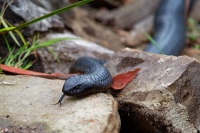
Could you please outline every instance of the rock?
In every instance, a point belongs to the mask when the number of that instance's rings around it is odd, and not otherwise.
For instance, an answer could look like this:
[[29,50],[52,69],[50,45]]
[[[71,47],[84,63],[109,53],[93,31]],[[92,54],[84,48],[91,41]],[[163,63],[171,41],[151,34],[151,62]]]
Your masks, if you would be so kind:
[[145,43],[149,41],[147,37],[145,36],[145,32],[146,34],[150,34],[152,33],[154,28],[153,29],[153,25],[154,15],[148,15],[148,16],[141,20],[135,24],[134,25],[130,33],[130,34],[125,37],[125,42],[124,44],[130,47],[134,47],[143,44],[141,43]]
[[40,6],[49,11],[53,11],[63,7],[69,5],[69,0],[61,0],[57,1],[53,0],[44,1],[38,0],[30,0],[30,1],[39,6]]
[[96,15],[98,11],[91,8],[88,10],[87,8],[83,8],[77,7],[75,8],[74,8],[68,12],[62,13],[61,16],[65,23],[65,24],[73,33],[74,34],[92,42],[96,42],[97,44],[101,44],[101,46],[105,47],[112,50],[117,51],[121,50],[125,46],[122,44],[123,40],[123,36],[121,36],[119,35],[117,30],[112,27],[103,25],[95,20],[94,16]]
[[[98,45],[98,44],[87,41],[83,39],[68,32],[63,32],[65,33],[53,33],[47,34],[47,35],[43,40],[43,41],[57,38],[71,38],[71,40],[65,41],[63,41],[54,45],[50,46],[49,49],[45,48],[41,49],[38,50],[38,53],[41,58],[42,62],[42,66],[44,67],[44,71],[47,73],[55,73],[53,72],[60,73],[68,73],[69,66],[78,58],[82,56],[88,56],[96,58],[107,59],[109,59],[114,53],[114,52],[103,47]],[[50,49],[51,49],[57,58],[54,58],[54,57],[49,50]]]
[[[13,12],[22,18],[27,22],[28,22],[34,19],[44,15],[50,13],[50,11],[48,11],[42,7],[35,4],[31,1],[23,0],[16,0],[11,3],[9,7]],[[43,31],[41,32],[47,31],[51,28],[63,29],[64,28],[64,24],[61,20],[57,15],[53,15],[55,16],[52,16],[37,22],[33,24],[29,25],[31,31],[29,32],[34,33],[34,31]],[[38,10],[35,10],[36,9]]]
[[125,5],[120,7],[120,8],[115,9],[108,12],[106,12],[100,13],[96,15],[96,18],[101,21],[105,24],[111,25],[121,29],[126,29],[126,30],[131,28],[134,24],[143,18],[153,13],[156,9],[159,4],[160,0],[153,0],[153,3],[152,0],[146,0],[134,1],[134,0],[128,4]]
[[141,68],[136,78],[131,82],[120,92],[115,94],[115,98],[119,103],[119,111],[121,116],[122,124],[122,128],[121,132],[129,132],[152,133],[156,132],[185,133],[196,133],[200,128],[200,110],[199,106],[200,100],[200,63],[195,59],[184,56],[175,57],[175,56],[158,55],[130,49],[124,49],[116,54],[106,65],[110,71],[112,75],[113,75],[137,68]]
[[0,131],[15,132],[55,132],[86,133],[90,132],[99,133],[108,133],[112,132],[115,133],[119,132],[120,124],[120,119],[117,110],[117,103],[110,94],[100,93],[80,98],[65,97],[61,107],[58,105],[52,105],[57,102],[61,95],[62,94],[61,89],[64,81],[60,80],[51,80],[42,78],[26,76],[4,76],[0,75],[0,102],[1,100],[0,109]]

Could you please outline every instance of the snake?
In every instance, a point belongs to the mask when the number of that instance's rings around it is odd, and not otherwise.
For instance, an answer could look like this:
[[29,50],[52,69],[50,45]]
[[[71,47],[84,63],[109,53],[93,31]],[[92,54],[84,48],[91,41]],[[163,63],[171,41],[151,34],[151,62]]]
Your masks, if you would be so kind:
[[94,93],[102,92],[106,92],[107,91],[111,88],[112,82],[112,77],[110,73],[107,68],[104,67],[105,60],[96,59],[91,57],[84,56],[79,58],[70,66],[69,73],[75,74],[73,73],[78,73],[78,75],[73,75],[66,79],[62,89],[63,94],[60,98],[58,102],[56,104],[60,103],[60,107],[63,99],[66,95],[69,96],[82,96]]
[[186,35],[185,34],[185,21],[184,14],[185,0],[162,0],[156,12],[154,21],[155,33],[153,37],[153,39],[155,42],[156,43],[150,42],[144,50],[144,51],[152,53],[161,54],[178,56],[183,49],[184,48]]

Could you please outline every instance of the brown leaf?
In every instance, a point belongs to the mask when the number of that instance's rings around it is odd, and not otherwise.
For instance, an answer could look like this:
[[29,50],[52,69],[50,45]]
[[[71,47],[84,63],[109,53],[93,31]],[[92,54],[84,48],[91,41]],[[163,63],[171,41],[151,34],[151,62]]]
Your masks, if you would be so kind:
[[6,72],[12,73],[13,74],[26,75],[37,76],[46,78],[61,79],[65,79],[69,77],[69,76],[76,75],[74,74],[65,74],[53,73],[51,74],[36,72],[28,70],[24,70],[22,69],[9,66],[8,66],[1,64],[0,65],[0,69],[1,69]]
[[124,88],[129,82],[131,82],[138,72],[139,72],[140,68],[138,68],[132,71],[129,71],[125,73],[120,74],[113,77],[113,81],[112,88],[115,90],[120,90]]

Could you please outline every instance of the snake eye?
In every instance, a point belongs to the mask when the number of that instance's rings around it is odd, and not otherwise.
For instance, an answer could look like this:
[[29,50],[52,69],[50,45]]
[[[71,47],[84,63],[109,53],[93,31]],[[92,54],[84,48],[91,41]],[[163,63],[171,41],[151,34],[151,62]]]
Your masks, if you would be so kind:
[[82,85],[79,85],[75,86],[75,89],[80,89],[78,88]]

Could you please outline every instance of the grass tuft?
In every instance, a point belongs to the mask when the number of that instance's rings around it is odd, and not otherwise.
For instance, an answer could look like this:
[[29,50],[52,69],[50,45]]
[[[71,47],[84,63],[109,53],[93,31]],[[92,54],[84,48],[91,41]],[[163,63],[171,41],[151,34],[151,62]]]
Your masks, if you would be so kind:
[[[2,34],[4,38],[7,48],[9,52],[7,56],[5,58],[1,59],[0,58],[0,63],[2,63],[8,66],[11,66],[19,68],[26,69],[30,68],[32,66],[32,62],[27,59],[35,50],[45,47],[47,47],[54,44],[64,40],[71,40],[76,38],[60,38],[49,40],[45,42],[41,43],[39,43],[39,36],[37,35],[35,35],[33,39],[31,44],[25,40],[19,29],[26,27],[32,24],[42,20],[49,17],[60,13],[71,9],[75,7],[83,5],[89,2],[94,1],[92,0],[83,0],[79,2],[64,7],[49,13],[45,15],[34,19],[28,22],[22,24],[16,27],[10,24],[4,17],[4,13],[9,5],[14,1],[12,0],[6,5],[6,3],[5,1],[0,14],[0,26],[2,26],[4,27],[0,29],[0,34]],[[6,37],[5,34],[9,33],[7,34],[9,34],[16,44],[17,45],[21,47],[17,49],[15,45],[12,49],[10,46],[9,42]],[[50,48],[47,48],[57,61],[59,61],[59,60]],[[16,35],[12,32],[15,32],[20,38],[23,45],[18,42]],[[1,69],[0,71],[1,73]]]

